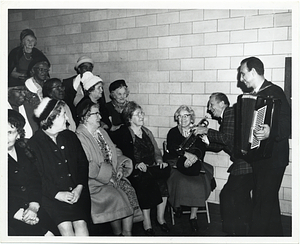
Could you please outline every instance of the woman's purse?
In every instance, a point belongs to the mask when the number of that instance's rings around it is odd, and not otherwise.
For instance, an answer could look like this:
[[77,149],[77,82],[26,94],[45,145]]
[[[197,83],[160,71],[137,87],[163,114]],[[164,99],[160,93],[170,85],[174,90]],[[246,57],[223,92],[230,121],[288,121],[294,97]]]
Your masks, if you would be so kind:
[[186,158],[184,157],[179,157],[177,161],[177,170],[183,174],[185,175],[192,176],[198,176],[200,173],[202,165],[202,160],[198,160],[191,166],[187,168],[184,165],[185,160],[186,162]]
[[157,165],[147,166],[147,170],[148,172],[153,178],[158,179],[165,179],[165,180],[169,178],[171,169],[171,167],[168,163],[168,166],[164,168],[160,168],[160,165]]

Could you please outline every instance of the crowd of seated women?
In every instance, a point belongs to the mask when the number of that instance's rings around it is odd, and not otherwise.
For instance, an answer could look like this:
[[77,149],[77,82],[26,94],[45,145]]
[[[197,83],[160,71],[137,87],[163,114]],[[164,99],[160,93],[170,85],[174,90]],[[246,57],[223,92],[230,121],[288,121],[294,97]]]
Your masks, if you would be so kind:
[[144,124],[145,114],[141,106],[135,102],[128,100],[129,88],[124,80],[116,80],[110,84],[109,89],[111,101],[106,104],[103,89],[103,80],[93,73],[94,61],[89,56],[80,56],[75,65],[76,75],[66,79],[50,78],[49,71],[50,63],[44,54],[35,47],[37,39],[32,30],[26,29],[20,35],[21,45],[9,53],[8,112],[8,196],[9,200],[8,213],[8,235],[43,235],[88,236],[93,225],[106,223],[110,225],[114,236],[131,236],[133,223],[142,222],[145,235],[151,236],[155,235],[150,213],[155,207],[156,213],[155,223],[162,231],[173,234],[165,219],[165,211],[168,202],[179,213],[181,206],[191,207],[190,222],[193,231],[198,231],[197,216],[197,209],[204,206],[211,190],[210,182],[213,177],[213,169],[203,162],[205,154],[205,144],[199,138],[194,145],[193,150],[178,153],[177,146],[191,134],[190,129],[195,121],[195,113],[190,106],[180,106],[174,114],[174,121],[178,124],[168,132],[167,139],[168,154],[163,155],[152,133]]

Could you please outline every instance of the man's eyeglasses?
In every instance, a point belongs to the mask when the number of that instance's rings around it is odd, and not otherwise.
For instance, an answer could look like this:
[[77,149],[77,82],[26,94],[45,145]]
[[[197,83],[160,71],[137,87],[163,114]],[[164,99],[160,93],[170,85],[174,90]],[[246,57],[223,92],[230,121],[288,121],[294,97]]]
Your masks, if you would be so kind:
[[65,90],[65,86],[59,85],[60,86],[56,86],[52,87],[52,89],[56,89]]
[[134,116],[136,116],[140,117],[145,116],[145,113],[141,111],[142,112],[139,112],[135,114],[132,115]]
[[178,117],[176,118],[181,119],[186,119],[192,115],[190,114],[186,114],[182,115],[178,115]]

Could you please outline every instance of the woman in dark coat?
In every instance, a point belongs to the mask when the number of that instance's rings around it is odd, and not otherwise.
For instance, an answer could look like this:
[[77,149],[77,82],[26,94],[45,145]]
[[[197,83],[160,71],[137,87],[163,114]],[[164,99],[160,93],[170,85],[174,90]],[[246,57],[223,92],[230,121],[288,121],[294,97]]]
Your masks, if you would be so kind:
[[152,226],[150,216],[150,208],[157,207],[157,222],[162,230],[166,232],[170,231],[164,218],[164,214],[167,201],[168,193],[167,185],[165,179],[157,177],[149,172],[154,165],[163,170],[169,165],[163,162],[161,152],[157,145],[153,135],[150,130],[143,126],[144,122],[144,113],[139,105],[132,101],[127,103],[122,112],[122,116],[124,120],[125,124],[112,133],[111,137],[113,141],[122,151],[124,155],[132,159],[134,167],[134,170],[129,179],[136,191],[139,202],[144,215],[144,219],[143,223],[145,234],[151,236],[155,235]]
[[37,39],[34,33],[31,29],[24,29],[20,35],[20,46],[15,48],[9,53],[8,60],[8,81],[10,87],[17,86],[23,86],[26,79],[30,77],[30,70],[27,69],[32,61],[41,60],[41,59],[46,60],[50,65],[50,63],[44,54],[39,50],[35,47],[37,43]]
[[8,114],[8,228],[8,235],[25,236],[41,236],[45,235],[49,236],[54,235],[59,235],[59,231],[53,221],[41,205],[41,199],[42,189],[40,176],[34,163],[36,159],[28,147],[24,138],[24,130],[25,120],[23,116],[16,111],[8,109]]
[[74,132],[66,129],[67,116],[64,108],[65,102],[45,97],[35,111],[35,115],[39,119],[41,128],[37,131],[29,141],[31,147],[38,159],[37,166],[42,179],[43,191],[43,203],[45,208],[57,225],[62,235],[88,235],[87,223],[90,212],[90,197],[87,183],[88,175],[88,162],[80,142]]

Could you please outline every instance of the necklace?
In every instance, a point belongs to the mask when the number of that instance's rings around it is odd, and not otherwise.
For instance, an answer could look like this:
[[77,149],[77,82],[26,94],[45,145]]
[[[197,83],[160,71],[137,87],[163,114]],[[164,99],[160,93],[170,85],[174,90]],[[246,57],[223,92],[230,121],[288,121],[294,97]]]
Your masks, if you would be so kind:
[[26,53],[23,49],[23,52],[25,59],[29,61],[30,60],[32,59],[31,53],[29,53],[29,58],[26,57]]

